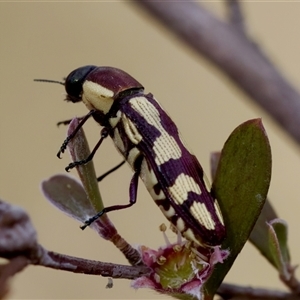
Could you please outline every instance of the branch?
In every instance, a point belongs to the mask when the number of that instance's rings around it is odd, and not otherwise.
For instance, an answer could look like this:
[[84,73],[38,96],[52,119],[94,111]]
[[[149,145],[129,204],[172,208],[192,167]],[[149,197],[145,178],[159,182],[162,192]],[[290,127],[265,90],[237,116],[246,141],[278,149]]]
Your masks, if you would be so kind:
[[48,251],[40,246],[40,253],[43,253],[41,257],[37,261],[33,262],[33,264],[75,273],[87,274],[92,275],[100,275],[104,277],[118,278],[129,279],[135,279],[149,274],[150,272],[149,268],[142,266],[129,266],[103,262],[85,259],[62,254],[50,251]]
[[[4,202],[0,200],[0,256],[10,260],[7,264],[0,264],[0,297],[2,298],[8,293],[8,283],[10,278],[30,264],[43,266],[55,269],[77,273],[95,275],[100,275],[105,277],[131,279],[141,278],[143,276],[149,277],[151,273],[151,269],[143,265],[135,266],[130,266],[108,263],[85,259],[48,251],[38,244],[36,232],[26,212],[22,209]],[[299,295],[277,291],[273,291],[262,289],[255,289],[225,284],[222,284],[217,293],[225,299],[243,295],[243,299],[272,299],[279,300],[283,299],[292,300],[300,299]],[[298,292],[295,278],[289,283],[295,287],[292,291]]]
[[243,35],[230,24],[219,20],[199,4],[191,1],[167,2],[139,0],[133,3],[142,7],[155,17],[189,46],[208,59],[222,71],[247,94],[271,115],[299,144],[300,142],[300,94],[287,81],[259,48],[250,40]]
[[284,276],[280,276],[280,278],[282,281],[292,292],[300,297],[300,283],[296,277],[295,275],[295,271],[297,267],[294,267],[290,266],[289,268],[289,272],[290,276],[288,279]]
[[232,25],[241,33],[244,35],[246,35],[246,29],[242,12],[239,0],[226,0],[226,1],[228,8],[229,20]]
[[[16,206],[11,205],[0,200],[0,256],[9,260],[8,263],[0,264],[0,299],[8,292],[8,282],[11,277],[25,268],[28,264],[38,265],[60,270],[69,271],[75,273],[81,273],[93,275],[100,275],[106,277],[130,279],[135,279],[145,275],[149,275],[150,271],[145,265],[129,266],[102,262],[79,258],[48,251],[38,244],[36,232],[26,212],[22,209]],[[123,248],[119,244],[119,249]],[[128,251],[127,246],[125,251]]]
[[242,286],[235,286],[237,285],[223,283],[219,288],[217,292],[218,295],[222,296],[223,299],[233,299],[231,298],[245,299],[243,300],[249,299],[254,300],[252,299],[277,300],[298,300],[300,299],[299,295],[294,294],[276,290],[272,290],[259,288],[246,287]]

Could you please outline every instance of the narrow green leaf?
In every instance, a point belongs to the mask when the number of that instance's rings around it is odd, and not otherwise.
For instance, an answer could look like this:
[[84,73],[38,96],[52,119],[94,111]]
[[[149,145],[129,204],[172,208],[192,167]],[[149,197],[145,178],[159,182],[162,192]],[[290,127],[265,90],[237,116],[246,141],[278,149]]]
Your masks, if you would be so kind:
[[229,249],[230,255],[223,264],[218,264],[204,287],[204,291],[208,299],[214,294],[232,265],[234,261],[246,242],[259,215],[265,202],[266,196],[268,191],[271,175],[271,152],[269,142],[264,128],[260,119],[254,119],[244,123],[234,130],[224,145],[213,185],[212,190],[218,200],[223,215],[227,233],[227,237],[222,244],[222,249]]
[[[82,183],[89,199],[95,209],[96,212],[103,210],[104,207],[100,193],[93,161],[86,163],[88,164],[77,166],[76,168]],[[82,128],[81,128],[73,139],[71,139],[68,145],[68,148],[73,161],[79,161],[85,159],[89,156],[90,152],[89,146],[86,137]],[[69,125],[68,130],[68,135],[70,135],[77,127],[79,123],[79,118],[74,118]]]
[[267,199],[259,217],[250,235],[249,240],[261,253],[276,269],[276,263],[272,254],[270,250],[269,243],[269,229],[267,225],[267,222],[277,218],[277,215],[271,204]]
[[288,227],[287,223],[283,220],[279,219],[275,219],[267,224],[269,231],[269,239],[268,239],[270,251],[272,255],[277,268],[282,277],[289,281],[290,275],[289,269],[290,263],[290,258],[287,241],[288,237]]

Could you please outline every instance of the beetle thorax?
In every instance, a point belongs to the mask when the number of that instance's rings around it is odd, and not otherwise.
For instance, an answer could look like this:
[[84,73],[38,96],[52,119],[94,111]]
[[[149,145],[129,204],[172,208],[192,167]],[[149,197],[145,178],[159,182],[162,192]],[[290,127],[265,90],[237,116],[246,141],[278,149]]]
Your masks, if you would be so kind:
[[98,84],[91,81],[86,80],[83,85],[82,88],[83,88],[82,99],[83,102],[89,110],[91,110],[95,109],[104,113],[105,114],[107,114],[111,107],[113,103],[114,99],[113,100],[114,92]]

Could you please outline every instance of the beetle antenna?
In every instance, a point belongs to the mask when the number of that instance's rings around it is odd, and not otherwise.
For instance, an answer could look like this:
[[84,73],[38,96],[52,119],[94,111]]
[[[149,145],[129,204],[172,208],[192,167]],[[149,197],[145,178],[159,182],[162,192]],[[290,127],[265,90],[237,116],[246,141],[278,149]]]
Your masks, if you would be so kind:
[[60,81],[53,80],[43,79],[34,79],[34,81],[41,82],[42,82],[57,83],[63,85],[65,85],[65,83]]

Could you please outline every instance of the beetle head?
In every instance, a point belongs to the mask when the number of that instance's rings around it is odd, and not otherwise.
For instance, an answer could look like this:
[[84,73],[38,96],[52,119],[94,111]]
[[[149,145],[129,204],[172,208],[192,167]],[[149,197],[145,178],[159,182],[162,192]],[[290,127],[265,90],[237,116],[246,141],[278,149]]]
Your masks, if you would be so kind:
[[119,69],[111,67],[98,67],[89,65],[73,70],[67,77],[65,81],[65,87],[67,94],[67,100],[74,102],[83,101],[89,110],[97,110],[104,114],[107,114],[111,107],[114,101],[120,99],[121,96],[128,91],[144,89],[142,85],[127,73]]

